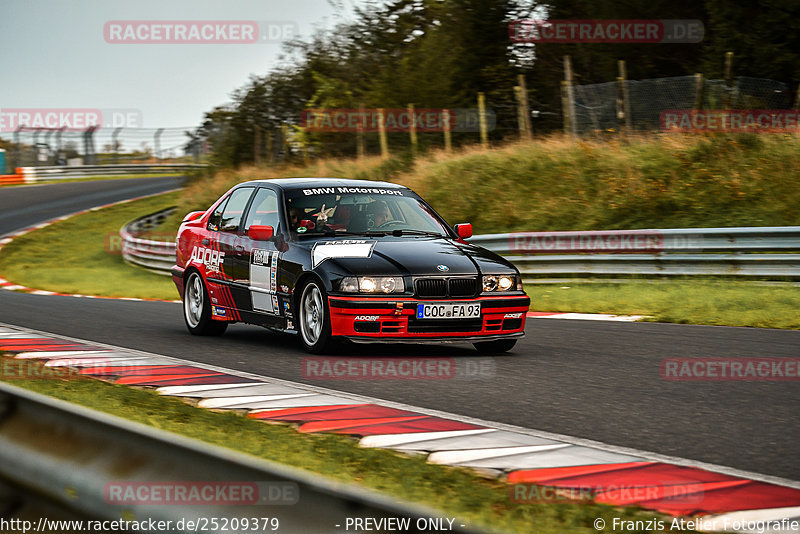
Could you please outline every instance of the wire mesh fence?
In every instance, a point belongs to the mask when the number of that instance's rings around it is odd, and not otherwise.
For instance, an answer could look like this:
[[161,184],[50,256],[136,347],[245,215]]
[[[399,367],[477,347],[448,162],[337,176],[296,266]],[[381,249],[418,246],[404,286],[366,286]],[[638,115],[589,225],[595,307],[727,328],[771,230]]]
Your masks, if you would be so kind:
[[[450,115],[447,127],[412,129],[409,125],[388,127],[381,135],[375,128],[314,128],[303,122],[303,116],[314,110],[306,110],[294,119],[261,127],[254,118],[238,123],[222,122],[201,128],[89,128],[82,131],[24,127],[1,133],[8,169],[25,166],[86,165],[141,163],[198,162],[205,155],[227,150],[233,153],[235,163],[309,162],[318,158],[369,155],[405,155],[480,143],[497,144],[563,128],[579,135],[619,132],[622,128],[644,132],[664,131],[663,112],[670,110],[783,110],[792,107],[791,89],[781,81],[741,76],[724,80],[706,79],[700,74],[642,80],[622,80],[588,85],[566,86],[561,108],[547,108],[545,120],[539,117],[542,105],[524,106],[525,98],[501,92],[487,93],[482,119],[478,97],[474,107],[448,107],[416,110],[437,116]],[[388,117],[414,116],[405,109],[387,109]],[[328,114],[344,113],[348,116],[365,112],[361,110],[323,110]],[[365,111],[373,115],[383,107]]]
[[60,129],[23,127],[11,132],[5,132],[0,136],[5,142],[8,168],[37,166],[122,164],[131,163],[180,162],[198,159],[207,148],[186,133],[191,128],[124,128],[108,129],[88,128],[80,131]]
[[771,110],[788,109],[791,105],[791,94],[787,84],[775,80],[740,76],[729,83],[724,80],[706,79],[698,75],[642,80],[625,80],[572,87],[573,101],[573,127],[576,134],[589,134],[604,131],[616,131],[623,126],[642,131],[659,131],[661,113],[668,110]]

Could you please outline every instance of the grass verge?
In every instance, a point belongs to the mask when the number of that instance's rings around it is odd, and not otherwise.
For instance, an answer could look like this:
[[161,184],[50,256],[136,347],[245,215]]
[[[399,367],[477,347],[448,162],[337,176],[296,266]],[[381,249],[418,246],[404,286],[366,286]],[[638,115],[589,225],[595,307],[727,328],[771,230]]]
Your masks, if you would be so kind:
[[644,320],[663,322],[793,329],[800,329],[800,287],[761,285],[757,282],[745,282],[726,280],[697,280],[659,281],[634,280],[618,283],[598,283],[565,282],[561,284],[526,284],[525,289],[532,301],[532,308],[541,311],[600,313],[649,316]]
[[[632,508],[619,509],[592,503],[578,503],[566,501],[513,503],[508,484],[501,480],[481,476],[467,469],[430,464],[422,457],[405,455],[389,450],[359,448],[356,438],[333,434],[301,434],[289,425],[265,424],[231,412],[214,412],[194,407],[180,400],[162,397],[152,391],[127,387],[89,379],[71,380],[6,380],[14,385],[150,426],[302,469],[337,480],[356,484],[388,493],[398,498],[426,505],[477,524],[519,533],[560,534],[596,532],[591,523],[597,518],[604,518],[609,526],[615,517],[628,520],[653,518],[657,515]],[[4,365],[11,358],[3,358]]]
[[171,279],[125,263],[121,255],[121,243],[118,231],[125,224],[140,216],[174,205],[179,197],[177,192],[143,199],[82,214],[29,233],[15,239],[0,250],[0,275],[12,282],[32,288],[57,292],[116,297],[131,297],[173,300],[179,297]]

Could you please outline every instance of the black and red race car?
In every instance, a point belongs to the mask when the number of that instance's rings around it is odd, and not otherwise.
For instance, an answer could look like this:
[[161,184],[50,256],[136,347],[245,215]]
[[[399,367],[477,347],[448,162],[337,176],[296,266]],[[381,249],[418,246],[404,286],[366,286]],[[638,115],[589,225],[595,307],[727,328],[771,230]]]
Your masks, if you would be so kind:
[[507,352],[523,334],[530,299],[523,291],[520,273],[511,263],[494,253],[464,241],[472,235],[471,223],[450,226],[423,200],[407,187],[385,182],[323,178],[295,178],[244,182],[231,188],[205,212],[192,212],[184,220],[177,235],[177,262],[171,272],[183,301],[185,322],[192,335],[221,335],[229,323],[242,322],[298,334],[305,348],[312,353],[325,352],[336,340],[347,339],[354,342],[471,342],[481,352]]

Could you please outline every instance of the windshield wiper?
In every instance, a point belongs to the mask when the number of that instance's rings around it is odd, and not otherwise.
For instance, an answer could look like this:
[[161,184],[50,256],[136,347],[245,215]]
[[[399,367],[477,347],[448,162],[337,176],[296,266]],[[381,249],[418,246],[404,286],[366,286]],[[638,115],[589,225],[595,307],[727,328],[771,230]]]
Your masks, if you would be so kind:
[[392,235],[398,237],[404,235],[419,235],[437,237],[445,237],[440,233],[429,231],[410,229],[398,229],[391,231]]
[[327,229],[321,232],[315,232],[302,234],[298,234],[299,237],[323,236],[327,237],[348,236],[385,237],[383,236],[391,235],[395,237],[399,237],[403,235],[418,235],[436,237],[445,237],[441,233],[429,231],[410,229],[399,229],[390,231],[376,230],[370,230],[362,232],[350,232],[348,231]]
[[322,236],[326,237],[349,236],[362,236],[366,234],[364,233],[343,231],[344,230],[337,230],[327,229],[322,231],[317,231],[305,233],[298,233],[297,236],[301,238],[304,237],[318,237]]
[[345,231],[346,230],[339,230],[327,229],[322,233],[327,237],[332,237],[345,235],[354,236],[359,236],[363,235],[362,233]]

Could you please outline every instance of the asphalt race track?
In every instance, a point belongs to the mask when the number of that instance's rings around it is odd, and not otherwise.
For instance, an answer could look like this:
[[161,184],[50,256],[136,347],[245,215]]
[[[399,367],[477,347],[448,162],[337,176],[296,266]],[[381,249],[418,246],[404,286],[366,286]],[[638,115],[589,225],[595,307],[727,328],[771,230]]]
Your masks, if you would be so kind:
[[162,177],[160,178],[133,178],[114,180],[103,180],[9,187],[0,188],[0,236],[56,217],[85,209],[118,201],[161,192],[179,187],[183,177]]
[[[187,333],[178,303],[138,302],[37,295],[0,291],[0,322],[126,347],[133,348],[293,381],[303,382],[478,418],[601,441],[800,481],[800,461],[795,457],[800,436],[797,413],[800,402],[800,382],[673,382],[660,378],[660,360],[672,357],[795,357],[800,356],[800,331],[529,318],[526,337],[507,355],[491,358],[481,357],[469,346],[352,346],[339,356],[374,357],[451,357],[472,375],[443,380],[308,380],[301,375],[301,363],[306,356],[295,339],[253,327],[235,325],[221,338],[197,338]],[[84,208],[174,187],[175,182],[135,179],[0,189],[0,234]]]

